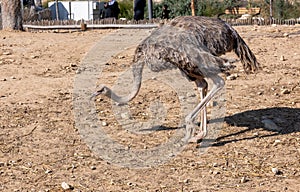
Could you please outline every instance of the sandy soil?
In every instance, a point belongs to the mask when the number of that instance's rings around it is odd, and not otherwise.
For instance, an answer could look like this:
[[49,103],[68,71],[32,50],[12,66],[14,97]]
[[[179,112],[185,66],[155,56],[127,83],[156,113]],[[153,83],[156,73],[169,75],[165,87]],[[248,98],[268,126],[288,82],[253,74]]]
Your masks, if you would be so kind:
[[[259,73],[246,75],[242,72],[240,62],[234,63],[237,67],[230,73],[235,74],[236,79],[226,79],[226,113],[222,128],[212,146],[200,155],[201,144],[190,144],[180,153],[164,164],[142,169],[120,166],[104,160],[87,145],[75,125],[72,102],[75,76],[84,57],[96,42],[114,30],[99,30],[83,32],[61,33],[0,32],[0,187],[0,191],[63,191],[62,182],[67,183],[73,191],[225,191],[299,191],[300,185],[300,26],[244,26],[236,28],[255,54],[263,67]],[[134,119],[141,121],[151,118],[156,115],[151,113],[151,102],[156,99],[165,104],[168,110],[164,123],[165,129],[141,135],[122,130],[113,114],[110,100],[102,96],[96,99],[97,114],[104,123],[103,128],[109,136],[130,149],[147,149],[167,141],[178,129],[177,125],[180,120],[180,106],[177,93],[152,79],[144,82],[138,97],[129,104]],[[132,46],[110,59],[99,78],[99,82],[112,85],[123,71],[128,70],[134,49]],[[194,95],[189,96],[197,98],[197,91],[193,89]],[[225,57],[235,58],[231,53]]]

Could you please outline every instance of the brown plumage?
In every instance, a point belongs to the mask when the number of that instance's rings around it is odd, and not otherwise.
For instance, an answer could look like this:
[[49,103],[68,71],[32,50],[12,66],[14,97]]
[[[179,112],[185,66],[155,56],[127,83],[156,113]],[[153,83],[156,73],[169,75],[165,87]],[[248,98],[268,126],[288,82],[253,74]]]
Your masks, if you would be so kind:
[[[93,96],[104,94],[120,104],[126,103],[133,99],[137,94],[141,86],[142,74],[143,68],[145,64],[153,71],[155,72],[177,68],[190,80],[195,82],[200,92],[201,101],[191,113],[186,118],[186,136],[183,140],[188,141],[194,133],[194,126],[193,121],[201,110],[201,127],[202,131],[197,135],[196,140],[205,137],[207,131],[206,118],[206,105],[213,97],[224,85],[224,80],[218,74],[226,69],[224,62],[219,56],[227,52],[234,51],[241,61],[245,72],[254,72],[260,67],[254,55],[244,41],[234,29],[227,23],[219,19],[205,17],[191,16],[186,16],[173,19],[170,23],[166,24],[152,32],[152,34],[139,44],[135,52],[132,68],[134,79],[132,93],[125,97],[120,97],[113,93],[110,89],[103,85],[99,85],[99,90]],[[207,94],[207,83],[205,79],[211,79],[213,83],[212,89]]]

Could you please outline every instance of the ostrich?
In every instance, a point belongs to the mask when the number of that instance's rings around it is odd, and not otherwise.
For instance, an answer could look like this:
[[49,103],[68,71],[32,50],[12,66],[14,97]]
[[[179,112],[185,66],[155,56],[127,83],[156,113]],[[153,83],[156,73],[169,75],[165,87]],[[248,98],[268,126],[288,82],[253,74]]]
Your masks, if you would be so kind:
[[[110,89],[104,85],[98,86],[98,91],[93,94],[92,98],[101,94],[105,95],[120,104],[125,104],[133,99],[138,93],[141,86],[143,68],[145,64],[153,71],[156,72],[178,68],[189,81],[194,81],[200,93],[201,102],[185,117],[185,125],[186,133],[183,139],[186,142],[194,142],[203,138],[207,135],[207,122],[206,105],[225,84],[224,80],[218,74],[227,70],[224,59],[218,57],[233,50],[242,62],[245,73],[253,72],[259,69],[259,64],[254,55],[244,41],[234,29],[228,24],[220,19],[196,16],[182,16],[174,19],[152,32],[151,35],[144,40],[137,46],[133,60],[132,69],[134,80],[132,90],[129,95],[122,97],[118,96]],[[194,133],[194,121],[199,113],[201,118],[200,131],[195,137],[192,137]],[[208,88],[208,82],[204,79],[210,79],[214,83],[211,89],[207,94]]]

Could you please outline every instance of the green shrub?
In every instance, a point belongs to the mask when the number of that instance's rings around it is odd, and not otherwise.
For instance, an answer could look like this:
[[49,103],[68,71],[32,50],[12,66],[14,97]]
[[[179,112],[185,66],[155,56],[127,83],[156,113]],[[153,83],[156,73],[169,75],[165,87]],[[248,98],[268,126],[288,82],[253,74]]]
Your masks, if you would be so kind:
[[119,18],[125,18],[131,20],[129,19],[133,19],[133,1],[131,0],[121,0],[123,1],[118,1],[120,10],[120,13]]

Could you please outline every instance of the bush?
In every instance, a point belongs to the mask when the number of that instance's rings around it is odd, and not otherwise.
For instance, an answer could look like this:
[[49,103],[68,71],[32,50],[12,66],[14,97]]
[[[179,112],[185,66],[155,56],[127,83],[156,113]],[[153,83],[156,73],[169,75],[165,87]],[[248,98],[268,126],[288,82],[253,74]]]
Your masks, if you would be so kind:
[[133,19],[133,1],[131,0],[121,0],[123,1],[118,1],[120,10],[120,13],[119,18],[125,18],[131,20],[129,19]]

